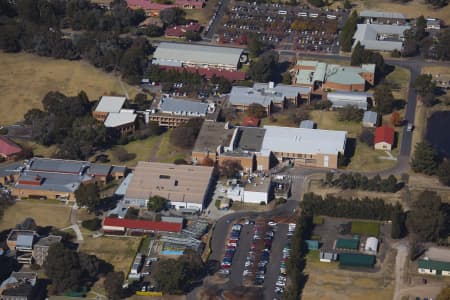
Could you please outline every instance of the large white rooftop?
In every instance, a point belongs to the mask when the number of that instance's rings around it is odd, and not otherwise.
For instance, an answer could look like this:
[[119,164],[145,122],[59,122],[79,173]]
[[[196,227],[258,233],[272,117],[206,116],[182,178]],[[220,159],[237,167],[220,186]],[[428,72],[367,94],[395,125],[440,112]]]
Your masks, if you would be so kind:
[[109,113],[104,123],[105,127],[112,127],[112,128],[128,124],[135,122],[137,116],[138,115],[133,112],[127,111],[120,111],[122,112],[114,113]]
[[345,149],[345,144],[347,135],[346,131],[325,130],[275,126],[266,126],[263,127],[266,131],[262,146],[262,152],[268,153],[269,151],[276,152],[308,154],[332,154],[343,153]]
[[220,65],[237,67],[242,53],[243,49],[238,48],[215,46],[195,44],[174,43],[166,42],[161,42],[154,53],[153,58],[158,61],[167,61],[182,62],[200,64]]
[[[371,24],[357,24],[357,29],[353,37],[354,41],[353,47],[355,47],[358,42],[367,49],[373,50],[390,51],[397,50],[401,50],[403,45],[402,40],[403,35],[405,30],[410,29],[410,26],[393,25]],[[387,38],[383,40],[379,36],[386,36]]]
[[105,112],[114,113],[112,112],[118,113],[122,108],[126,100],[126,98],[124,97],[110,96],[102,96],[95,110],[96,111],[101,112]]

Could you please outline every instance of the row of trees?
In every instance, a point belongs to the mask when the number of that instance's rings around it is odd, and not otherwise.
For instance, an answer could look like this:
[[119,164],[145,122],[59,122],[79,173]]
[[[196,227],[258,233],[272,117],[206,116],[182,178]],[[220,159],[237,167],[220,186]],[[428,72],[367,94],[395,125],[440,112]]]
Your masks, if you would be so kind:
[[177,259],[169,259],[160,261],[154,274],[154,277],[159,287],[164,293],[177,294],[182,294],[188,292],[202,277],[206,275],[206,269],[204,264],[199,255],[193,251],[186,251],[186,253]]
[[420,97],[420,99],[425,106],[430,107],[434,105],[436,101],[435,97],[436,95],[436,82],[433,80],[432,75],[424,74],[420,74],[416,79],[414,83],[414,88]]
[[352,39],[357,27],[357,25],[359,18],[357,11],[353,11],[351,15],[350,15],[342,28],[339,38],[340,46],[341,46],[341,50],[345,52],[351,52],[352,46]]
[[193,147],[193,146],[200,131],[201,127],[203,123],[203,118],[192,118],[186,123],[176,128],[171,132],[170,139],[171,144],[175,146],[180,148],[187,149]]
[[411,161],[411,167],[414,172],[418,173],[422,173],[430,176],[433,175],[437,175],[441,183],[445,185],[450,186],[450,161],[447,159],[441,159],[433,147],[428,141],[423,141],[416,144],[413,157]]
[[283,295],[283,299],[290,300],[294,300],[299,299],[300,296],[307,279],[307,275],[303,271],[306,265],[305,256],[307,253],[307,247],[305,241],[310,238],[313,227],[312,217],[303,213],[297,219],[295,231],[291,239],[291,246],[290,257],[287,263],[287,272],[291,281],[291,282]]
[[336,178],[332,172],[328,172],[325,177],[324,184],[330,186],[334,187],[338,187],[345,190],[348,189],[358,189],[372,191],[383,192],[387,192],[394,193],[398,191],[401,186],[398,182],[396,177],[392,175],[384,179],[377,175],[371,178],[368,177],[359,173],[347,173],[349,174],[342,173]]
[[347,199],[330,195],[324,197],[311,193],[304,194],[304,196],[300,206],[305,213],[309,215],[324,215],[332,217],[340,217],[379,220],[390,220],[392,211],[394,207],[392,204],[386,204],[383,199],[377,198],[372,199],[367,197],[361,199],[357,198]]
[[5,211],[8,207],[14,203],[14,201],[13,197],[5,193],[0,193],[0,220],[1,220],[3,216]]

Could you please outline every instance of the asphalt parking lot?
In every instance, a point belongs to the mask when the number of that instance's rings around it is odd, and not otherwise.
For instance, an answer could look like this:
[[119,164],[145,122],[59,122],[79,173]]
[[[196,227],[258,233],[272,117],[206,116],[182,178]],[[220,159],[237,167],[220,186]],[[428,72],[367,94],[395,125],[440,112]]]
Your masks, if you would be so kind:
[[230,279],[232,283],[238,285],[242,285],[244,266],[247,254],[250,248],[252,237],[252,233],[254,225],[244,225],[241,231],[241,234],[238,246],[234,256],[230,275]]

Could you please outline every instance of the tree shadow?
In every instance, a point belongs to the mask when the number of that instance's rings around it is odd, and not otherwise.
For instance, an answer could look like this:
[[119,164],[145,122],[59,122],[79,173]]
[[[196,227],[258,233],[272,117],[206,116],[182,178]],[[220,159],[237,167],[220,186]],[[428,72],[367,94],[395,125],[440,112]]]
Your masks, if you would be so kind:
[[403,109],[406,105],[406,101],[403,99],[395,99],[393,102],[393,106],[394,110],[399,110]]
[[354,155],[355,154],[356,146],[357,141],[356,138],[347,138],[344,154],[345,155],[341,156],[339,164],[341,166],[348,166],[348,165],[351,161],[351,159]]

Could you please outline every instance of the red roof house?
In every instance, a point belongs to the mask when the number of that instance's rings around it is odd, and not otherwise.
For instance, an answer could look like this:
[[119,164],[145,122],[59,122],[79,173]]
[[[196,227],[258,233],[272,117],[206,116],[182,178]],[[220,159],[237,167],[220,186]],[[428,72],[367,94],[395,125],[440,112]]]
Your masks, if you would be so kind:
[[395,137],[395,133],[394,129],[385,125],[382,126],[375,129],[374,146],[375,149],[384,150],[391,150],[394,143]]
[[0,136],[0,156],[1,156],[5,158],[9,158],[22,152],[22,148],[9,139],[3,136]]
[[259,127],[260,121],[260,119],[255,117],[247,116],[243,118],[242,126],[251,127]]
[[200,32],[201,26],[200,24],[191,22],[190,24],[185,25],[181,25],[168,28],[165,31],[165,35],[169,37],[176,37],[181,38],[179,37],[184,37],[186,33],[190,31],[193,32]]
[[103,226],[103,231],[108,232],[124,232],[129,229],[129,230],[141,232],[173,232],[177,233],[181,232],[183,226],[181,223],[159,222],[143,220],[128,219],[112,218],[108,217],[104,219]]

